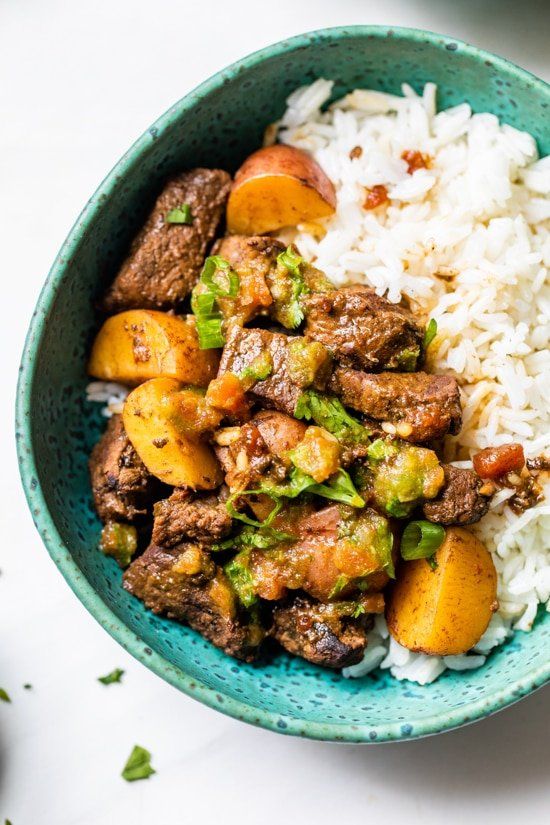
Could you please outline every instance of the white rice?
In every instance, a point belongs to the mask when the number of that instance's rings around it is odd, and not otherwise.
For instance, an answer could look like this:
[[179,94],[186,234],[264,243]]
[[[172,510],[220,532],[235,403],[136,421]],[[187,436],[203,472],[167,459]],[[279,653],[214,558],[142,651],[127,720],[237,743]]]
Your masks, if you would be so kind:
[[[436,113],[436,85],[427,83],[421,96],[405,83],[402,97],[366,90],[355,91],[321,112],[331,95],[333,82],[321,79],[293,93],[279,127],[279,140],[310,152],[335,184],[338,204],[335,216],[319,222],[327,232],[321,239],[307,225],[286,236],[337,285],[353,282],[368,283],[394,303],[406,294],[416,312],[437,319],[438,334],[430,349],[430,370],[455,374],[461,386],[464,420],[460,435],[447,439],[446,458],[468,467],[472,453],[481,448],[519,440],[530,457],[550,447],[548,412],[550,404],[550,281],[550,156],[539,160],[533,137],[500,122],[492,114],[473,114],[467,103]],[[378,618],[363,662],[344,671],[344,676],[362,676],[377,667],[389,668],[394,677],[426,684],[446,670],[479,667],[492,647],[502,643],[513,630],[530,630],[539,604],[550,605],[550,485],[546,485],[547,500],[517,517],[506,505],[508,490],[496,495],[490,512],[474,529],[492,552],[498,574],[500,610],[473,653],[443,659],[411,653],[389,638],[383,619]],[[386,185],[391,203],[387,208],[364,211],[365,187]],[[409,175],[401,155],[404,150],[419,150],[433,158],[431,166]],[[348,155],[358,145],[362,156],[352,160]]]
[[88,384],[86,390],[86,400],[90,402],[100,403],[104,404],[101,411],[102,415],[108,418],[115,414],[122,413],[124,401],[130,391],[127,386],[113,382],[95,381]]

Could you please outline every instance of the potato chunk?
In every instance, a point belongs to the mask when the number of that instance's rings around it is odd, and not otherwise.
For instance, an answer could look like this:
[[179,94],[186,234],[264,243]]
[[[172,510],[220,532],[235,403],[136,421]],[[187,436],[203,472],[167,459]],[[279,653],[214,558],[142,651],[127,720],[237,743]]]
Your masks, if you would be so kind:
[[101,380],[112,381],[133,385],[158,377],[174,378],[185,383],[205,388],[217,372],[219,357],[215,350],[200,350],[193,316],[176,316],[153,310],[130,310],[110,317],[106,320],[95,339],[88,367],[89,374]]
[[216,488],[222,482],[222,473],[212,450],[185,426],[181,422],[180,394],[183,388],[179,381],[167,378],[155,378],[140,385],[129,394],[124,405],[123,421],[126,432],[134,448],[150,473],[166,483],[178,487],[207,490]]
[[463,528],[451,527],[446,530],[446,537],[436,554],[437,567],[432,568],[426,559],[404,562],[399,569],[396,583],[390,595],[386,616],[391,635],[402,645],[413,651],[442,656],[461,654],[471,649],[484,633],[498,604],[496,600],[497,576],[491,555],[475,536]]
[[227,225],[229,233],[247,235],[261,235],[286,226],[295,226],[299,223],[311,221],[334,214],[336,206],[336,197],[333,185],[319,165],[303,151],[286,145],[274,145],[259,150],[250,155],[237,172],[227,206]]

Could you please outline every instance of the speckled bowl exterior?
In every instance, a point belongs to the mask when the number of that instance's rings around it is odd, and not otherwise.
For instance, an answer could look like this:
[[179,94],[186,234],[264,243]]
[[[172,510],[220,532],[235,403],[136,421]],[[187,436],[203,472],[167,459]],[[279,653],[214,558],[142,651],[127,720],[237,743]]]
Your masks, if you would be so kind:
[[326,740],[366,743],[412,738],[444,731],[493,713],[542,685],[550,677],[550,615],[540,616],[531,634],[520,633],[491,656],[482,669],[463,673],[448,672],[429,687],[398,681],[380,672],[360,680],[349,680],[283,654],[273,654],[256,664],[246,665],[229,658],[186,627],[154,616],[122,589],[120,569],[97,550],[100,525],[92,507],[87,470],[88,455],[104,424],[97,406],[85,402],[86,358],[97,324],[93,303],[111,278],[164,179],[173,172],[197,165],[220,166],[234,171],[247,154],[260,145],[264,127],[281,115],[289,92],[321,76],[335,79],[335,98],[358,86],[398,93],[403,80],[420,89],[426,81],[436,81],[442,108],[468,100],[475,110],[491,112],[536,136],[541,153],[549,152],[549,86],[510,63],[455,40],[422,31],[373,27],[348,27],[305,34],[267,48],[240,61],[212,77],[172,107],[128,151],[85,206],[52,267],[34,312],[22,360],[17,409],[17,438],[22,480],[35,523],[51,556],[75,593],[105,629],[138,659],[183,692],[231,716],[279,732]]

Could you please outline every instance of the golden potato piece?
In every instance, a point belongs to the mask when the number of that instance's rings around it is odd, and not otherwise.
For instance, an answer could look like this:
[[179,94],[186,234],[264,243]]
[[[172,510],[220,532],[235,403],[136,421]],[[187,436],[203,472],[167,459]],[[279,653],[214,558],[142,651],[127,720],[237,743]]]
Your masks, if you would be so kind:
[[178,426],[179,415],[177,406],[178,394],[182,387],[181,382],[168,378],[154,378],[138,386],[127,397],[123,411],[123,421],[126,432],[133,446],[150,473],[169,485],[186,488],[207,490],[216,488],[222,481],[221,469],[210,447]]
[[217,372],[219,357],[215,350],[200,350],[193,316],[176,316],[153,310],[130,310],[110,317],[106,320],[95,339],[88,367],[89,374],[101,380],[112,381],[133,385],[158,377],[170,377],[191,385],[206,387]]
[[484,633],[498,604],[496,600],[497,576],[491,555],[475,536],[463,528],[451,527],[446,530],[446,537],[436,554],[437,567],[433,571],[426,559],[404,562],[399,569],[397,580],[389,597],[386,616],[391,635],[402,645],[413,651],[442,656],[461,654],[471,649]]
[[318,164],[306,153],[296,148],[284,145],[273,145],[259,150],[251,154],[236,173],[227,208],[227,228],[230,233],[246,235],[263,234],[287,226],[295,226],[299,223],[311,221],[334,214],[336,206],[336,194],[332,183]]

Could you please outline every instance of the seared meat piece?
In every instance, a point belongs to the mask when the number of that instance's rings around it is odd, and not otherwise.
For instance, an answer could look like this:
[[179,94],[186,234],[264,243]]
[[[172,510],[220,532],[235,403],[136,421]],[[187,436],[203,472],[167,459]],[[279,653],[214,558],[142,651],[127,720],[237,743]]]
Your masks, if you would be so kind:
[[130,522],[147,513],[151,506],[153,497],[160,485],[149,473],[128,439],[123,424],[121,415],[113,415],[103,435],[92,451],[89,462],[91,482],[96,511],[103,522],[112,521],[123,521]]
[[423,504],[423,510],[425,517],[430,521],[444,525],[468,525],[479,521],[488,510],[491,497],[491,492],[484,496],[480,491],[485,484],[473,470],[455,468],[451,465],[442,465],[445,477],[444,485],[437,498]]
[[[232,235],[217,242],[213,251],[229,262],[231,266],[239,275],[239,292],[236,299],[219,299],[219,304],[226,318],[244,324],[260,314],[269,316],[286,328],[295,329],[303,319],[300,304],[301,283],[308,292],[322,292],[335,289],[323,273],[299,258],[298,275],[290,273],[287,267],[277,257],[287,249],[281,242],[269,236],[244,236]],[[296,256],[299,252],[294,248]]]
[[130,565],[123,577],[124,588],[143,601],[146,606],[154,612],[188,624],[215,645],[231,656],[251,662],[256,656],[264,634],[260,626],[250,618],[240,615],[235,594],[224,573],[198,544],[182,544],[168,550],[151,544],[143,554]]
[[330,350],[341,365],[372,371],[391,369],[410,371],[415,369],[425,331],[415,320],[411,312],[398,305],[392,304],[367,287],[354,286],[321,293],[314,293],[304,297],[302,303],[307,320],[305,332],[306,337],[321,342]]
[[298,399],[306,387],[311,386],[321,390],[325,387],[331,368],[331,359],[328,350],[314,342],[309,344],[303,337],[293,337],[260,329],[244,329],[236,325],[230,330],[222,355],[218,375],[230,372],[240,375],[248,368],[253,369],[256,363],[267,354],[270,362],[270,372],[266,379],[255,381],[249,392],[264,406],[277,409],[292,416],[295,410]]
[[[158,198],[145,224],[131,245],[129,254],[104,298],[103,309],[110,313],[132,308],[171,308],[177,305],[188,295],[198,279],[207,251],[222,218],[231,183],[230,175],[219,169],[194,169],[170,180]],[[189,204],[193,220],[191,224],[175,224],[166,221],[167,212],[184,204]]]
[[344,404],[362,412],[374,419],[398,425],[397,433],[411,442],[420,443],[439,438],[449,432],[456,435],[459,431],[462,417],[459,390],[455,377],[441,375],[430,375],[424,372],[412,373],[390,373],[370,374],[346,368],[337,368],[333,374],[329,388],[340,397]]
[[236,320],[239,324],[244,324],[260,314],[265,314],[268,308],[272,308],[273,300],[268,284],[269,276],[277,267],[277,256],[286,249],[280,241],[268,236],[255,236],[251,237],[234,235],[222,239],[215,244],[212,253],[226,259],[239,276],[239,292],[236,299],[219,299],[219,304],[226,317]]
[[272,267],[276,265],[276,257],[287,248],[282,242],[268,235],[247,236],[237,235],[229,235],[217,241],[213,249],[213,253],[219,255],[229,262],[232,268],[237,271],[248,270],[255,271],[260,279],[264,278]]
[[[221,430],[219,435],[223,441],[227,433],[233,436],[229,443],[215,448],[217,456],[225,473],[225,482],[231,490],[253,489],[269,480],[276,483],[284,480],[290,463],[288,452],[300,442],[306,430],[306,424],[276,411],[264,410],[259,412],[248,422],[239,428],[231,428],[225,431]],[[273,500],[268,496],[246,496],[246,501],[259,519],[265,518],[273,507]]]
[[154,505],[154,519],[152,537],[152,543],[165,547],[171,547],[190,539],[207,543],[212,543],[220,540],[230,533],[232,525],[232,520],[226,510],[225,503],[220,501],[216,496],[197,497],[188,491],[181,489],[175,489],[171,496],[167,499],[159,501]]
[[360,662],[367,644],[366,623],[364,617],[354,619],[348,616],[342,616],[338,604],[322,604],[299,596],[288,606],[276,607],[273,613],[273,626],[271,634],[288,652],[301,657],[314,664],[330,668],[341,668]]

